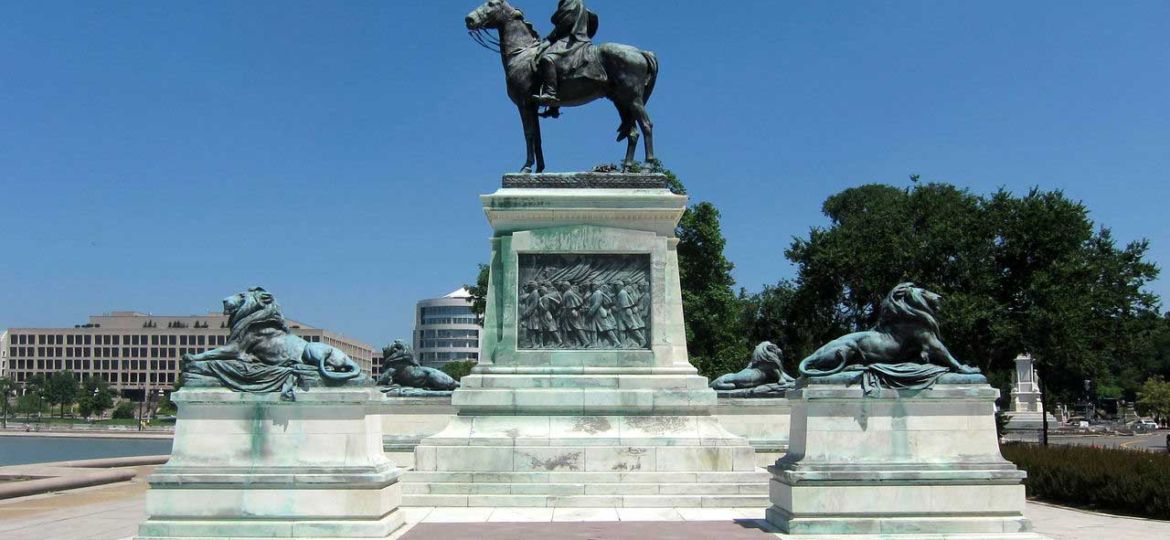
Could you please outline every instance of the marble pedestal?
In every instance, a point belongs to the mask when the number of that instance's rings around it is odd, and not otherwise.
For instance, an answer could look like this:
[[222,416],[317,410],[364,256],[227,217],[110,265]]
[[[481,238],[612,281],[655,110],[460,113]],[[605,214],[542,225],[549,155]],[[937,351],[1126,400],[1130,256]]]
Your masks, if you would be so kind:
[[297,402],[280,401],[278,394],[247,394],[218,389],[185,389],[172,396],[179,410],[171,459],[148,478],[147,509],[148,519],[140,525],[138,539],[307,538],[349,539],[384,538],[403,524],[399,478],[400,470],[384,456],[380,417],[372,410],[384,397],[374,388],[315,389],[297,394]]
[[1001,456],[996,435],[993,406],[999,392],[986,384],[939,384],[925,391],[883,390],[880,396],[865,397],[859,385],[812,384],[788,393],[793,412],[789,453],[771,468],[769,522],[793,537],[839,535],[850,538],[953,538],[1014,539],[1037,538],[1024,514],[1024,473]]
[[[415,470],[404,477],[405,504],[412,506],[581,506],[597,507],[762,506],[767,473],[754,467],[754,450],[746,439],[726,431],[712,414],[717,395],[688,361],[674,229],[686,207],[687,197],[671,194],[662,175],[586,174],[563,175],[508,175],[500,191],[481,197],[494,233],[481,362],[451,398],[459,413],[444,430],[421,441],[415,451]],[[563,346],[543,348],[524,343],[520,296],[522,291],[522,264],[524,257],[559,257],[572,256],[570,265],[603,261],[572,277],[583,288],[606,275],[606,261],[636,259],[644,270],[633,280],[645,283],[648,302],[646,346]]]

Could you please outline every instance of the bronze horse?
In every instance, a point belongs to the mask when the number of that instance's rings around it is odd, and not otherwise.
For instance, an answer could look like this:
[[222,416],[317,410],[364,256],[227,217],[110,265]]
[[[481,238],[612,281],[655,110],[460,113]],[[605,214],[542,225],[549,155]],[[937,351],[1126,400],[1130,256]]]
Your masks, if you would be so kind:
[[[560,79],[559,106],[572,107],[584,105],[604,96],[613,102],[621,118],[617,141],[627,140],[628,145],[623,167],[627,169],[633,164],[640,130],[645,139],[646,161],[654,160],[653,139],[653,124],[646,110],[646,104],[654,89],[658,73],[658,60],[654,54],[628,45],[606,43],[596,46],[596,57],[601,63],[608,79],[604,82],[581,78]],[[505,0],[489,0],[469,14],[465,20],[468,31],[496,30],[499,36],[498,47],[503,60],[509,97],[516,104],[521,117],[527,148],[527,157],[522,172],[531,172],[535,162],[537,172],[543,172],[545,165],[542,146],[539,105],[532,97],[538,93],[540,80],[536,71],[536,57],[540,49],[541,39],[530,22],[525,19],[521,11],[513,7]]]

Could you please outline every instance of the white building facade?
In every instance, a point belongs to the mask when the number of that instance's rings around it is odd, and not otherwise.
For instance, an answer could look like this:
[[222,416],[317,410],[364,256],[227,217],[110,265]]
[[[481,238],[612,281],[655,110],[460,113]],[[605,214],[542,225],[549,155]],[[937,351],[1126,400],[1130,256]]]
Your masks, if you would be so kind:
[[413,346],[417,360],[425,366],[438,368],[447,363],[461,361],[478,361],[480,356],[482,329],[472,309],[470,292],[465,289],[459,289],[443,297],[424,300],[417,303],[415,314],[415,328],[413,334]]
[[[186,354],[197,354],[225,344],[229,333],[226,316],[222,314],[187,316],[163,316],[132,312],[114,312],[109,314],[90,316],[87,323],[68,328],[10,328],[4,333],[3,346],[5,356],[0,359],[1,372],[19,385],[38,375],[47,375],[61,371],[71,371],[79,381],[86,376],[100,377],[122,396],[140,398],[145,392],[170,391],[178,378],[180,359]],[[367,373],[372,372],[373,346],[336,333],[287,319],[291,331],[309,341],[329,344],[344,351]]]

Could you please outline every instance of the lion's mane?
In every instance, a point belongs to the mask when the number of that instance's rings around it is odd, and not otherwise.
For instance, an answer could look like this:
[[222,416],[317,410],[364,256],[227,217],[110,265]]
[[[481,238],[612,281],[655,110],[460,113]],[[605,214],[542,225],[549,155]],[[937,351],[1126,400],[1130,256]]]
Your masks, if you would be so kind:
[[896,286],[886,297],[880,305],[879,318],[876,330],[886,332],[892,332],[894,326],[907,323],[912,323],[926,327],[932,334],[939,335],[939,325],[935,308],[923,297],[923,289],[918,288],[912,283],[903,283]]
[[288,328],[279,305],[275,301],[273,296],[262,288],[255,287],[242,294],[243,298],[243,303],[229,314],[229,324],[230,332],[228,342],[241,342],[254,326],[263,325],[276,326],[288,333]]
[[774,344],[768,341],[764,341],[757,345],[752,354],[750,365],[751,367],[783,371],[782,356],[782,351]]

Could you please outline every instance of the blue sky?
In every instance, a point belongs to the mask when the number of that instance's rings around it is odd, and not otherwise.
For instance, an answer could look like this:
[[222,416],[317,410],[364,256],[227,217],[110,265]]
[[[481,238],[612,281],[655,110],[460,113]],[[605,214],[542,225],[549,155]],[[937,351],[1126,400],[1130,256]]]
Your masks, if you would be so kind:
[[[0,225],[5,243],[0,275],[0,326],[67,326],[111,309],[181,314],[215,311],[222,296],[259,283],[277,294],[289,316],[378,344],[409,335],[414,301],[446,293],[475,278],[475,264],[488,258],[490,233],[477,196],[497,189],[501,173],[519,168],[524,156],[519,119],[505,96],[500,59],[470,42],[461,22],[476,1],[205,1],[195,2],[8,0],[0,6]],[[1111,227],[1120,241],[1150,238],[1152,261],[1170,266],[1167,202],[1170,198],[1170,3],[1153,1],[889,2],[587,0],[601,16],[600,40],[632,44],[658,52],[663,70],[652,103],[660,158],[681,176],[694,197],[718,204],[738,284],[752,290],[794,274],[782,253],[792,238],[825,223],[819,207],[826,197],[850,186],[876,181],[905,185],[911,172],[985,193],[1001,187],[1059,189],[1087,204],[1097,222]],[[544,125],[549,170],[577,170],[620,159],[624,146],[612,141],[618,116],[608,103],[599,102]],[[519,0],[516,4],[547,33],[554,0]],[[1170,282],[1162,278],[1151,289],[1170,296]]]

